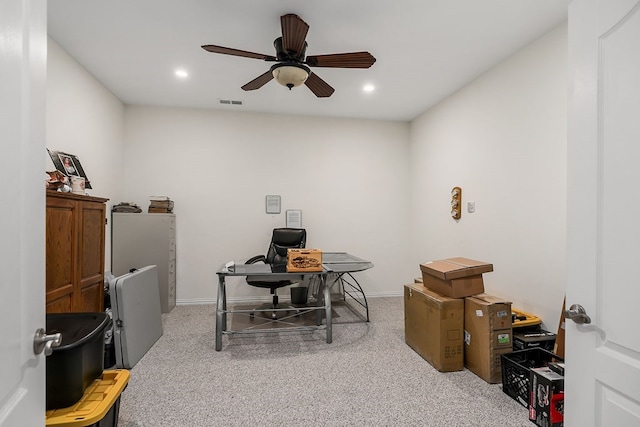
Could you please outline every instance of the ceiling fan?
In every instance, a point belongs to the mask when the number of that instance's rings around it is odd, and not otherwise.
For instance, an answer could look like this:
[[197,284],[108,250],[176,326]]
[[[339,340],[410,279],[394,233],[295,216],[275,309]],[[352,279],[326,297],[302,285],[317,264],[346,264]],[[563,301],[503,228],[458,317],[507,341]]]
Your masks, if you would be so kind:
[[276,56],[257,53],[214,45],[203,45],[202,48],[209,52],[264,60],[268,62],[275,62],[269,70],[241,87],[244,91],[257,90],[273,79],[290,89],[304,84],[318,97],[330,97],[335,90],[308,67],[355,68],[369,68],[377,61],[368,51],[358,52],[305,56],[307,47],[306,36],[310,26],[295,14],[287,14],[280,17],[282,36],[275,39],[274,44]]

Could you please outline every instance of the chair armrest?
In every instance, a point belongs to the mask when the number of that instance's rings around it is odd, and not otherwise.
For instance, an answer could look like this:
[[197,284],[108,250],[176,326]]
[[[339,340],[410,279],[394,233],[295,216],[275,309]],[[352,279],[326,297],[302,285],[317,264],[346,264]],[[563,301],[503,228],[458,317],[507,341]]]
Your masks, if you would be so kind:
[[249,259],[244,263],[247,264],[251,264],[255,263],[260,262],[266,263],[266,257],[263,255],[258,255]]

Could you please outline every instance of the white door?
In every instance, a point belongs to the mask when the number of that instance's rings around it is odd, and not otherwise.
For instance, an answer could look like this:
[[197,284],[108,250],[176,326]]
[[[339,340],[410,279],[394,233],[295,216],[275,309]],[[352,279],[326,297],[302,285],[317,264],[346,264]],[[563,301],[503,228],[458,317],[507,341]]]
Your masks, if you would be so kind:
[[574,0],[569,9],[569,92],[568,193],[567,308],[574,304],[582,305],[591,320],[591,324],[579,324],[566,320],[565,425],[569,427],[621,427],[640,426],[640,326],[637,320],[640,313],[640,194],[638,190],[640,183],[640,0]]
[[45,397],[45,360],[43,355],[34,355],[33,342],[36,329],[45,327],[44,303],[45,287],[45,199],[44,195],[45,133],[46,18],[46,5],[44,0],[1,0],[0,5],[0,137],[2,164],[0,171],[0,190],[2,205],[0,216],[0,425],[4,427],[44,425]]

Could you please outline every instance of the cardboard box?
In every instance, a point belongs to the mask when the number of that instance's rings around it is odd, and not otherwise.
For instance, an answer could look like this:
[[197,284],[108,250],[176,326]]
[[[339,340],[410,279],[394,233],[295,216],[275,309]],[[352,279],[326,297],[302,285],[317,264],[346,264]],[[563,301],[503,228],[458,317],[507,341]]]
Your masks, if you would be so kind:
[[554,353],[559,356],[564,358],[565,350],[565,315],[566,301],[566,297],[564,298],[562,307],[556,339],[554,350]]
[[549,369],[563,376],[564,376],[565,368],[565,363],[563,362],[550,362],[548,365]]
[[407,344],[438,370],[442,372],[459,371],[463,369],[463,332],[464,300],[444,296],[430,290],[419,284],[409,284],[404,286],[405,332],[405,340]]
[[288,249],[287,264],[287,272],[320,272],[323,270],[322,263],[322,252],[318,249]]
[[533,332],[519,333],[518,329],[514,328],[513,335],[513,349],[514,351],[527,349],[537,347],[539,347],[552,352],[554,349],[556,338],[556,334],[551,332],[540,329],[538,332]]
[[493,271],[493,265],[485,262],[458,257],[428,262],[420,265],[424,285],[430,289],[447,296],[458,298],[479,294],[484,292],[484,286],[482,273]]
[[546,367],[532,368],[530,373],[531,389],[529,411],[529,419],[537,425],[541,427],[563,427],[564,409],[564,377],[556,372]]
[[501,355],[512,351],[513,338],[512,334],[511,303],[499,298],[485,294],[465,298],[464,339],[465,343],[464,350],[464,363],[467,368],[489,383],[501,383]]

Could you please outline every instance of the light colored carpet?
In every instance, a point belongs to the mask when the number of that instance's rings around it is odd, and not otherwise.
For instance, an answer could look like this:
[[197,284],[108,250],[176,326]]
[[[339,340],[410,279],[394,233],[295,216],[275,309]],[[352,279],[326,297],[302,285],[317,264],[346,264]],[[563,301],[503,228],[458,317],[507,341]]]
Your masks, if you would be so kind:
[[339,314],[333,326],[333,344],[326,344],[324,331],[302,332],[284,332],[245,336],[223,336],[223,351],[214,351],[215,306],[178,306],[171,313],[163,315],[164,335],[131,371],[130,383],[121,396],[119,426],[289,426],[306,425],[321,426],[444,426],[449,427],[478,426],[534,426],[527,418],[527,410],[502,392],[501,385],[490,385],[469,371],[440,373],[404,343],[404,314],[402,297],[369,299],[371,323],[354,322],[354,316],[343,307],[334,307]]

